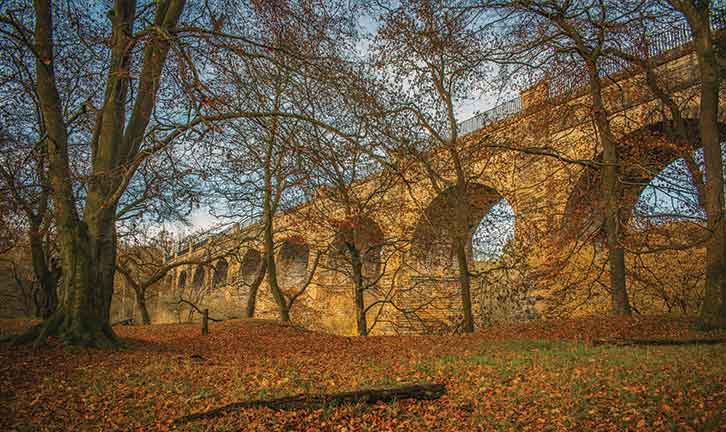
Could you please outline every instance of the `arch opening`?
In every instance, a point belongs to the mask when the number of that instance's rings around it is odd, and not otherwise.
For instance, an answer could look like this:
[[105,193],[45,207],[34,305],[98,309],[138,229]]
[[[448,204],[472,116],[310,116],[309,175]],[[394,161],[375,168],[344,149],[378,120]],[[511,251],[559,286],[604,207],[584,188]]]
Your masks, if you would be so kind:
[[302,239],[296,238],[291,238],[282,242],[276,257],[276,264],[278,272],[278,282],[281,290],[288,292],[299,289],[306,279],[309,256],[309,247]]
[[[633,133],[621,141],[623,174],[619,179],[622,189],[619,204],[622,237],[625,247],[625,269],[630,304],[642,313],[696,313],[700,306],[704,276],[703,265],[705,258],[704,240],[708,237],[705,213],[696,181],[704,176],[703,152],[698,140],[697,123],[689,120],[690,145],[680,144],[669,132],[667,123],[656,124]],[[601,199],[600,180],[596,170],[590,169],[583,172],[569,198],[563,220],[563,233],[571,240],[591,244],[593,257],[598,260],[595,267],[589,259],[579,264],[574,259],[572,268],[577,277],[593,281],[600,280],[600,268],[605,268],[607,257],[604,249],[605,231],[604,204]],[[721,154],[724,161],[724,145],[726,125],[721,124]],[[609,307],[603,303],[600,307]]]
[[228,268],[228,263],[226,259],[222,258],[217,262],[214,268],[213,280],[212,287],[214,289],[219,288],[227,284]]
[[[622,171],[620,178],[620,195],[619,199],[621,219],[631,228],[636,228],[644,222],[643,217],[646,208],[662,210],[658,217],[677,216],[685,217],[699,214],[695,201],[697,197],[687,164],[686,158],[702,165],[702,151],[699,143],[694,143],[695,147],[687,147],[674,143],[668,132],[670,126],[663,121],[632,133],[620,140],[619,149]],[[569,238],[600,240],[604,239],[605,205],[602,194],[602,181],[598,168],[588,167],[583,169],[568,198],[560,228],[562,233]],[[697,136],[697,125],[694,120],[687,123],[691,135]],[[602,152],[594,160],[596,164],[602,161]],[[722,124],[722,141],[726,131]]]
[[178,276],[177,289],[181,291],[185,289],[186,288],[187,278],[187,272],[183,269]]
[[[701,306],[705,279],[703,267],[706,257],[704,240],[709,237],[703,196],[696,181],[704,173],[703,149],[698,149],[686,158],[679,158],[670,163],[642,188],[631,214],[627,241],[634,250],[657,250],[657,253],[631,257],[626,264],[629,280],[634,289],[630,290],[633,303],[640,311],[676,313],[691,315],[698,313]],[[726,157],[726,146],[722,142],[721,149],[722,162]]]
[[262,254],[256,249],[248,249],[245,253],[240,264],[237,277],[238,282],[245,286],[251,284],[256,277],[262,265]]
[[378,224],[368,217],[357,217],[340,223],[332,244],[332,251],[329,256],[327,266],[339,274],[345,275],[348,281],[354,280],[353,265],[354,253],[360,261],[362,277],[366,281],[374,281],[379,277],[382,266],[381,257],[384,244],[384,235]]
[[[659,225],[682,222],[692,222],[698,224],[705,224],[706,216],[701,193],[694,177],[704,172],[705,168],[702,149],[697,149],[691,156],[689,161],[682,157],[671,162],[649,181],[640,191],[637,202],[633,205],[633,224],[636,229],[642,230],[654,225]],[[722,162],[726,167],[726,143],[721,143]]]
[[192,284],[191,288],[193,292],[199,292],[203,288],[205,277],[205,269],[201,265],[197,267],[194,273]]
[[[462,218],[456,211],[462,206],[457,204],[460,195],[456,187],[450,187],[433,199],[420,218],[415,227],[411,251],[417,264],[426,270],[439,269],[450,271],[455,267],[455,259],[454,240],[459,233]],[[514,213],[510,205],[496,189],[480,184],[468,184],[466,192],[463,196],[465,209],[466,237],[468,244],[469,259],[471,260],[493,255],[504,248],[490,242],[501,234],[506,238],[503,244],[510,240],[504,233],[510,231],[513,239],[514,221]],[[491,218],[484,218],[491,213]],[[477,247],[473,248],[475,242]]]
[[511,249],[515,238],[515,213],[509,202],[504,198],[502,198],[491,207],[481,220],[471,236],[471,251],[470,255],[473,260],[478,262],[483,261],[496,260]]

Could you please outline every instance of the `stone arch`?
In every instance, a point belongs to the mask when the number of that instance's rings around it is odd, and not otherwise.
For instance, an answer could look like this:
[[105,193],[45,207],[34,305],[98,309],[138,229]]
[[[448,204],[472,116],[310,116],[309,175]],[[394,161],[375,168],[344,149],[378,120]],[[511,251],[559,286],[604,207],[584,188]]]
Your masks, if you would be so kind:
[[363,277],[368,280],[373,280],[379,276],[382,266],[381,258],[385,237],[379,225],[371,218],[364,216],[342,221],[339,225],[332,244],[332,249],[328,258],[328,267],[338,272],[345,274],[348,278],[352,278],[351,246],[361,255]]
[[[622,188],[619,200],[621,204],[621,218],[628,223],[632,221],[633,211],[643,191],[653,179],[668,166],[688,153],[692,153],[702,147],[696,138],[691,140],[695,145],[684,146],[673,143],[670,122],[656,122],[628,134],[619,140],[619,155],[623,162],[624,170],[621,181]],[[599,170],[594,167],[587,167],[582,170],[569,195],[566,203],[560,229],[565,238],[585,238],[596,240],[604,239],[604,203],[602,197],[602,183]],[[698,137],[698,125],[696,120],[687,120],[688,135]],[[721,124],[721,140],[726,139],[726,124]],[[593,160],[597,163],[603,160],[601,151]]]
[[251,248],[246,251],[241,261],[237,276],[238,281],[244,285],[248,285],[252,283],[260,270],[263,260],[262,254],[256,249]]
[[299,289],[304,282],[307,275],[307,270],[309,258],[309,247],[304,239],[297,237],[285,239],[281,244],[276,257],[276,266],[278,281],[281,290],[286,291],[295,290]]
[[[453,240],[457,234],[455,221],[457,209],[456,199],[459,194],[456,186],[452,186],[438,194],[428,205],[416,223],[413,234],[411,252],[418,265],[427,268],[447,268],[453,266],[455,259],[455,255],[453,247]],[[485,215],[498,203],[505,198],[496,189],[479,183],[469,183],[464,194],[466,213],[466,226],[471,255],[471,238]]]
[[185,270],[181,270],[179,274],[177,282],[177,288],[180,292],[186,288],[187,280],[187,273]]
[[213,289],[219,288],[227,284],[228,268],[228,261],[224,258],[220,258],[217,262],[214,268],[212,286]]
[[205,281],[205,277],[206,273],[205,268],[200,264],[195,270],[193,276],[192,285],[191,287],[194,292],[197,292],[203,289]]

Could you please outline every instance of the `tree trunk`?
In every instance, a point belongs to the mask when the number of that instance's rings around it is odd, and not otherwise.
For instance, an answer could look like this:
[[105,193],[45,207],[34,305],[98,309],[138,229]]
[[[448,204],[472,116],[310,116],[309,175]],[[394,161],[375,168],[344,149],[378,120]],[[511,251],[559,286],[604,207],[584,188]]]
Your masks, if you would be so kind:
[[37,302],[37,307],[39,316],[44,319],[49,318],[58,306],[58,298],[57,291],[58,275],[57,269],[52,268],[46,257],[46,253],[41,234],[38,226],[32,226],[30,233],[30,240],[32,261],[34,273],[40,285],[40,297]]
[[278,284],[274,251],[273,228],[273,222],[271,213],[269,209],[270,206],[269,199],[265,198],[265,210],[264,245],[265,253],[265,257],[267,268],[267,279],[269,287],[277,304],[279,316],[281,321],[286,322],[290,322],[289,308]]
[[266,269],[267,267],[266,258],[262,260],[261,267],[255,279],[251,285],[249,290],[245,312],[245,318],[253,318],[255,313],[256,305],[256,300],[259,288],[263,281],[266,274]]
[[142,325],[151,325],[151,319],[146,305],[145,292],[140,289],[135,289],[136,304],[139,310],[142,320]]
[[617,244],[617,234],[610,235],[610,230],[617,230],[613,223],[613,218],[610,217],[607,224],[608,230],[608,257],[611,281],[612,298],[612,314],[622,316],[628,316],[632,314],[627,293],[625,271],[625,262],[624,249],[620,246],[611,247],[610,244]]
[[610,128],[608,116],[602,97],[601,86],[597,68],[593,59],[589,64],[591,94],[593,105],[593,112],[598,136],[603,149],[602,190],[605,203],[605,225],[606,231],[611,290],[612,314],[626,316],[632,315],[627,292],[625,272],[625,255],[622,240],[620,221],[619,193],[618,178],[620,168],[617,144]]
[[462,330],[467,333],[470,333],[474,331],[474,322],[472,308],[470,281],[470,274],[468,268],[468,260],[466,252],[466,244],[467,242],[465,237],[457,236],[455,240],[455,249],[459,271],[459,279],[463,313],[463,321]]
[[31,341],[41,342],[48,336],[58,336],[68,343],[74,345],[99,347],[117,346],[119,342],[110,324],[110,304],[113,288],[114,265],[115,259],[115,234],[112,227],[105,231],[107,237],[100,239],[91,239],[84,223],[72,227],[59,226],[59,241],[64,277],[64,294],[60,306],[51,316],[38,326],[15,340],[16,344]]
[[724,221],[724,190],[723,167],[718,120],[720,81],[720,69],[709,25],[709,16],[707,2],[704,2],[704,9],[696,10],[695,7],[685,12],[694,34],[694,44],[696,49],[701,81],[701,94],[699,120],[699,133],[704,155],[706,184],[705,189],[705,210],[707,217],[707,227],[710,233],[710,237],[706,245],[706,282],[704,298],[700,313],[701,322],[707,327],[726,327],[726,225]]
[[202,335],[205,336],[209,334],[208,324],[209,318],[209,316],[208,309],[204,308],[202,312]]
[[245,311],[245,318],[254,318],[255,311],[256,307],[256,301],[259,285],[250,287],[248,295]]
[[[458,271],[458,276],[462,308],[463,318],[461,330],[467,334],[473,332],[475,327],[472,309],[471,290],[471,278],[469,270],[469,260],[467,252],[469,244],[469,234],[471,230],[469,226],[469,217],[471,210],[466,198],[466,183],[463,171],[457,163],[457,182],[454,209],[455,213],[449,233],[452,239],[452,243],[453,251],[456,256]],[[456,157],[455,152],[451,151],[452,157]]]
[[616,144],[608,139],[603,141],[603,161],[604,165],[602,169],[603,193],[605,200],[605,211],[608,258],[611,282],[611,290],[612,312],[616,315],[630,315],[631,313],[627,292],[625,274],[625,256],[621,237],[619,216],[618,193],[618,158]]
[[46,276],[45,280],[40,284],[43,292],[43,297],[40,309],[39,310],[39,314],[41,318],[45,319],[49,318],[58,307],[59,303],[57,290],[58,284],[58,271],[52,269]]
[[357,332],[358,336],[368,336],[367,321],[365,309],[364,295],[364,291],[360,287],[356,286],[355,291],[356,320]]
[[356,324],[358,336],[367,336],[368,333],[365,307],[364,292],[365,290],[363,274],[363,264],[357,247],[353,244],[346,242],[351,258],[352,275],[354,280],[354,296],[356,315]]

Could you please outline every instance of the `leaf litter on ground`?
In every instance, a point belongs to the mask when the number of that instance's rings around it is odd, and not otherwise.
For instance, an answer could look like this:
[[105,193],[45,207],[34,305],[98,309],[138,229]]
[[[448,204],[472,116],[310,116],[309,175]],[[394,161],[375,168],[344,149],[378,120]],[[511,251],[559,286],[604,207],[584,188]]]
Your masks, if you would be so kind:
[[[540,321],[495,327],[469,335],[344,337],[309,331],[271,321],[245,320],[210,323],[210,336],[201,336],[198,323],[116,327],[127,347],[116,351],[66,347],[55,339],[40,347],[0,345],[0,429],[5,430],[406,430],[605,430],[726,430],[726,344],[629,347],[591,344],[598,339],[685,339],[726,337],[726,332],[697,332],[688,318],[648,317],[626,318],[592,317],[577,319]],[[320,394],[415,383],[445,383],[448,394],[435,401],[400,401],[389,404],[328,406],[324,408],[276,411],[265,408],[251,408],[220,417],[176,426],[173,419],[237,402],[307,394]],[[29,321],[1,320],[0,335],[16,334],[33,323]]]

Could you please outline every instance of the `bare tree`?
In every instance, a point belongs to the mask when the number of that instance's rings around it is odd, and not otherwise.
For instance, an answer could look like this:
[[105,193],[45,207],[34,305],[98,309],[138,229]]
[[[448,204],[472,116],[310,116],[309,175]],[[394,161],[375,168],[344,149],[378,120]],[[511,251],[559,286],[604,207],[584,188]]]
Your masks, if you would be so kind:
[[[282,288],[279,261],[285,250],[285,241],[300,242],[302,237],[293,226],[278,224],[283,215],[294,213],[306,200],[304,185],[309,177],[303,164],[302,150],[311,144],[304,142],[304,128],[320,129],[340,135],[346,135],[314,109],[319,94],[314,91],[337,75],[338,50],[345,39],[342,29],[352,15],[332,15],[324,9],[308,8],[298,5],[259,4],[253,7],[253,17],[265,31],[261,41],[265,46],[276,46],[278,50],[259,49],[259,56],[234,58],[228,61],[220,59],[219,67],[224,70],[228,88],[233,92],[245,95],[235,103],[251,111],[272,113],[284,111],[292,115],[233,122],[227,126],[225,142],[220,142],[218,150],[225,158],[224,164],[215,166],[216,191],[226,201],[228,209],[219,212],[221,216],[241,218],[258,225],[264,257],[264,266],[257,275],[264,276],[283,322],[291,320],[290,309],[311,284],[321,252],[317,252],[296,287]],[[260,277],[252,282],[248,302],[248,316],[253,313]],[[296,25],[301,19],[314,23],[317,31],[311,32]],[[246,86],[249,81],[257,83],[255,87]]]
[[543,69],[550,68],[561,74],[586,75],[588,79],[590,114],[598,143],[602,151],[602,160],[593,159],[588,163],[599,171],[603,200],[604,225],[608,258],[612,312],[617,315],[630,315],[631,311],[626,284],[624,233],[620,202],[623,186],[619,180],[623,175],[623,161],[619,148],[604,90],[608,77],[606,49],[616,42],[611,31],[638,11],[640,3],[623,1],[613,5],[597,1],[573,3],[519,1],[515,2],[481,2],[485,7],[494,9],[503,8],[512,24],[517,27],[518,42],[510,48],[529,66]]
[[[707,229],[705,270],[706,282],[704,297],[700,312],[700,319],[705,327],[726,327],[726,277],[724,273],[726,266],[726,225],[723,212],[724,203],[723,156],[721,145],[723,134],[719,123],[720,95],[725,54],[716,34],[725,25],[724,10],[711,1],[687,1],[673,0],[667,2],[671,10],[650,7],[659,13],[642,14],[639,20],[630,27],[631,50],[613,48],[609,54],[634,64],[643,72],[645,83],[655,97],[661,101],[672,121],[671,136],[689,150],[702,146],[705,169],[701,169],[689,151],[684,156],[692,179],[697,188],[698,200],[705,212]],[[686,26],[692,38],[698,64],[698,80],[700,84],[697,134],[693,132],[687,121],[686,107],[678,103],[671,90],[660,78],[654,61],[648,58],[650,48],[649,27],[656,25],[667,28]]]
[[[395,266],[395,257],[403,253],[405,241],[385,234],[380,225],[389,226],[396,222],[400,209],[399,203],[389,201],[396,187],[401,187],[398,174],[382,168],[375,159],[368,157],[371,144],[342,142],[334,137],[325,137],[315,133],[308,141],[316,144],[308,150],[307,158],[313,175],[308,183],[314,192],[308,194],[315,197],[304,210],[307,222],[330,232],[328,258],[323,264],[323,268],[341,275],[352,287],[352,297],[356,315],[356,328],[358,336],[366,336],[376,324],[386,305],[392,304],[396,295]],[[325,289],[330,292],[340,291],[342,285],[337,278]],[[369,312],[373,316],[372,320],[368,318]],[[367,303],[366,296],[371,296]]]
[[412,1],[403,1],[396,8],[385,8],[382,15],[383,21],[375,43],[376,62],[389,81],[402,85],[397,96],[396,111],[410,117],[408,121],[403,120],[415,134],[399,141],[405,143],[398,151],[417,162],[434,190],[440,194],[447,190],[452,191],[453,216],[448,231],[456,258],[463,316],[462,330],[469,332],[474,330],[471,295],[471,277],[467,254],[470,231],[468,192],[477,174],[472,168],[480,154],[474,149],[464,147],[455,113],[457,100],[466,96],[486,79],[487,65],[486,60],[491,55],[487,39],[490,34],[487,21],[480,11],[470,8],[463,8],[440,1]]
[[[116,345],[117,340],[109,323],[109,310],[113,289],[117,244],[116,224],[125,207],[122,203],[145,161],[164,153],[175,155],[172,144],[212,140],[221,122],[237,118],[257,118],[295,115],[279,112],[250,112],[221,102],[229,88],[219,84],[213,71],[220,52],[234,53],[240,58],[255,58],[255,51],[281,51],[263,42],[257,26],[247,30],[247,8],[230,7],[223,1],[188,6],[184,0],[138,3],[132,0],[116,0],[106,17],[100,17],[97,9],[80,1],[68,3],[18,1],[4,8],[0,18],[3,37],[11,40],[34,59],[31,85],[37,95],[41,122],[36,142],[47,152],[47,174],[64,278],[63,297],[59,308],[48,320],[16,341],[41,340],[47,335],[59,335],[70,343],[88,345]],[[92,59],[80,68],[69,68],[58,55],[61,48],[71,50],[75,47]],[[80,81],[85,78],[91,97],[64,102],[66,86]],[[81,116],[86,127],[82,134],[73,136],[69,125]],[[97,97],[99,86],[105,89],[103,97]],[[213,7],[226,12],[215,16]],[[243,28],[238,34],[228,32]],[[89,68],[95,73],[83,74]]]

